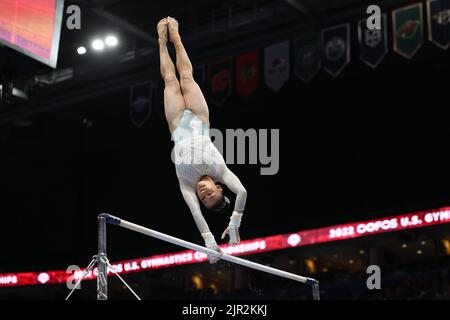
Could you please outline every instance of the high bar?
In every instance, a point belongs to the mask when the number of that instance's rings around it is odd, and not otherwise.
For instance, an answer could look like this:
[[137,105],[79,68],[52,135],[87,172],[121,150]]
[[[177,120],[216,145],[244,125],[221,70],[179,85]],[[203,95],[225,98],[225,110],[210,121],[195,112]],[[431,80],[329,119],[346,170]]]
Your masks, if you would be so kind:
[[[277,269],[263,265],[230,255],[226,254],[220,254],[213,250],[207,248],[181,239],[141,226],[111,215],[105,213],[98,216],[105,218],[106,222],[110,224],[115,225],[162,240],[185,248],[204,253],[208,255],[220,256],[221,259],[240,265],[289,279],[313,286],[313,289],[318,287],[319,283],[316,279],[311,278],[298,275]],[[318,291],[317,296],[318,298]]]

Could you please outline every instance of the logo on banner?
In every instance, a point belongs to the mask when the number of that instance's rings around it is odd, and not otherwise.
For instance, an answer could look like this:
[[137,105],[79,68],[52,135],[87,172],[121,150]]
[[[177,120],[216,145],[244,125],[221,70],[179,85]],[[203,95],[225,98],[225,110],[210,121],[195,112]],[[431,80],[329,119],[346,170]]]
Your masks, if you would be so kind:
[[290,46],[290,42],[285,42],[270,46],[265,49],[265,79],[266,85],[270,88],[275,91],[279,91],[287,81],[289,79],[290,63],[290,57],[289,52]]
[[327,60],[333,61],[337,61],[342,58],[345,54],[346,50],[346,44],[344,39],[339,37],[334,37],[328,41],[325,45],[325,56]]
[[209,96],[211,101],[218,106],[222,106],[230,95],[232,91],[231,80],[231,64],[232,66],[231,58],[223,61],[215,63],[209,66],[209,73],[210,89]]
[[236,60],[236,73],[237,77],[236,82],[236,89],[239,94],[244,97],[248,97],[256,90],[259,85],[259,51],[254,51],[238,56]]
[[364,39],[363,44],[371,48],[375,48],[376,47],[381,43],[382,39],[382,35],[379,29],[375,29],[371,30],[372,29],[366,29],[364,32]]
[[349,44],[350,36],[350,27],[348,23],[329,28],[322,30],[322,36],[323,56],[324,58],[322,63],[324,70],[334,77],[338,76],[349,62],[350,60],[350,48]]
[[424,35],[423,30],[422,3],[407,6],[399,9],[393,10],[392,14],[393,24],[393,47],[394,51],[406,58],[411,59],[418,51],[423,44]]
[[315,34],[300,38],[295,40],[295,66],[294,73],[298,78],[307,83],[311,81],[316,75],[320,69],[321,66],[319,50],[319,36],[316,34]]
[[130,117],[131,121],[136,127],[141,128],[146,122],[150,118],[152,111],[153,83],[151,82],[146,82],[146,83],[135,85],[131,87],[130,98]]
[[449,48],[450,44],[450,0],[430,0],[427,2],[428,14],[428,39],[439,47],[445,50]]
[[365,63],[373,68],[376,68],[385,56],[387,53],[387,17],[384,13],[380,18],[381,25],[381,29],[369,29],[366,23],[366,19],[358,20],[358,36],[360,51],[360,59]]

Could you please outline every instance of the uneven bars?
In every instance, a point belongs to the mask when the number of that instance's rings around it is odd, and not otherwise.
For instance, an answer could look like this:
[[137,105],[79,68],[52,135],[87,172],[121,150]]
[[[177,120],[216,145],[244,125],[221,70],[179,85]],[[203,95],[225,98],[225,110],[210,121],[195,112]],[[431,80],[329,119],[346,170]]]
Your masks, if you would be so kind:
[[310,285],[312,286],[313,298],[315,300],[320,300],[319,287],[319,282],[315,279],[298,275],[270,267],[246,260],[241,258],[226,254],[220,254],[215,251],[199,245],[162,233],[127,221],[109,214],[104,213],[98,216],[100,218],[104,218],[107,223],[118,226],[162,240],[185,248],[204,253],[208,255],[219,256],[221,259],[240,265],[282,277]]

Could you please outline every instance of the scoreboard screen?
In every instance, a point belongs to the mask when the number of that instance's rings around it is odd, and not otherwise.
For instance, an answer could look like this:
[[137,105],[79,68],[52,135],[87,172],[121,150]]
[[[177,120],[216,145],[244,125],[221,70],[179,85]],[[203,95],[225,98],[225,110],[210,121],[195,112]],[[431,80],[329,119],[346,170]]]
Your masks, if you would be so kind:
[[64,6],[64,0],[0,0],[0,43],[1,43],[37,60],[54,68],[56,68]]

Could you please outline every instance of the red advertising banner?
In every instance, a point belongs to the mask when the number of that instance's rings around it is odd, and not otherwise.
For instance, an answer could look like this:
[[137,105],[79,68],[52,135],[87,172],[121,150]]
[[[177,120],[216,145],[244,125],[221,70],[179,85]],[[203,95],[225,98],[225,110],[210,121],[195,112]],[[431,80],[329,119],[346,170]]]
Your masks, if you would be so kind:
[[[278,235],[243,241],[238,245],[234,247],[227,245],[220,246],[226,254],[240,256],[322,243],[368,236],[383,233],[415,228],[419,228],[441,224],[450,223],[450,206],[430,211],[423,211],[407,214],[359,222],[350,223],[297,232],[289,234]],[[141,272],[148,270],[203,262],[207,259],[205,254],[188,250],[179,252],[159,255],[112,263],[112,267],[117,273],[122,274]],[[68,279],[72,283],[81,277],[83,269],[75,272],[57,271],[33,272],[22,273],[0,274],[0,287],[52,284],[65,283]],[[86,280],[96,279],[97,269],[87,275]],[[109,275],[113,272],[108,270]]]

